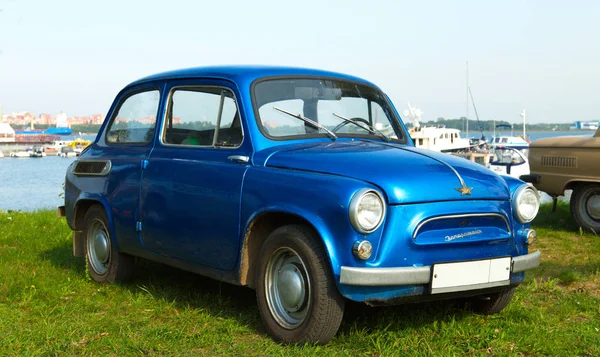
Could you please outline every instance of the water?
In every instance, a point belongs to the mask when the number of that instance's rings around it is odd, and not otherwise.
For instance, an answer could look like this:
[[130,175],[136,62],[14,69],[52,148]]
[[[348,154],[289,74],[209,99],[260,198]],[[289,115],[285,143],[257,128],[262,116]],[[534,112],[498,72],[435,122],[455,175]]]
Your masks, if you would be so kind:
[[[51,156],[42,158],[24,158],[18,159],[7,157],[0,159],[0,210],[15,210],[32,211],[38,209],[48,208],[52,209],[65,203],[60,196],[63,191],[63,185],[66,171],[68,167],[75,158],[66,158]],[[571,135],[590,135],[589,133],[581,132],[570,133],[566,132],[528,132],[528,136],[533,140],[548,137]],[[551,199],[544,194],[543,201],[548,203]],[[485,132],[486,137],[491,138],[493,133]],[[85,139],[94,139],[95,137],[84,136]],[[470,132],[470,136],[474,136],[477,132]]]
[[[595,133],[591,131],[572,131],[568,132],[562,131],[527,131],[526,134],[529,140],[533,142],[538,139],[555,137],[564,136],[591,136]],[[498,129],[495,133],[497,137],[498,136],[518,136],[522,135],[522,131],[513,131],[512,135],[510,131],[498,131]],[[482,133],[478,131],[469,130],[469,138],[480,138]],[[483,133],[487,140],[490,140],[494,135],[494,132],[490,131],[484,131]],[[462,131],[461,136],[466,137]]]
[[63,185],[67,168],[76,158],[66,158],[54,156],[39,158],[16,158],[6,157],[0,160],[0,210],[15,210],[32,211],[38,209],[48,208],[52,209],[64,204],[63,198],[59,197],[63,191]]

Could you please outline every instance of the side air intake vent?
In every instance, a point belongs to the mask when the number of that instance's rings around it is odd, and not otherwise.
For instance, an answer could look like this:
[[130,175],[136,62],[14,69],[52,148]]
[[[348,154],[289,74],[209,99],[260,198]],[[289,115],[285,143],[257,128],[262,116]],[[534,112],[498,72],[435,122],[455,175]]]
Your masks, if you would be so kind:
[[77,161],[73,170],[73,174],[80,176],[103,176],[107,175],[110,171],[112,166],[110,160],[84,160],[80,161]]
[[549,167],[572,168],[577,168],[577,157],[569,157],[547,156],[541,156],[541,165]]

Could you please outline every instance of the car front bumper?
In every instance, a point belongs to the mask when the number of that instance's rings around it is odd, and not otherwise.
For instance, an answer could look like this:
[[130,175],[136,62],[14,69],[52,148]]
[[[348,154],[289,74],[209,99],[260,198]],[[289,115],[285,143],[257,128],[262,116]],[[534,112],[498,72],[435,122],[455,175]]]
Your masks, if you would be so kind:
[[[404,286],[430,284],[432,276],[432,266],[408,267],[384,268],[362,268],[342,266],[340,274],[340,284],[355,286]],[[511,273],[517,273],[540,266],[540,252],[536,251],[526,255],[513,257],[511,261]],[[470,288],[481,289],[498,286],[495,282],[484,284],[478,284],[479,286]]]

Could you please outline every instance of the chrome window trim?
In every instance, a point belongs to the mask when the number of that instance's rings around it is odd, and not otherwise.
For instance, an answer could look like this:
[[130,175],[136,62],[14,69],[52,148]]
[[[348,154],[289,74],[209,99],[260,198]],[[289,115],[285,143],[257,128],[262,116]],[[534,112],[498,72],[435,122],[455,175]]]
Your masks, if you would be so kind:
[[418,234],[419,230],[426,224],[433,221],[445,219],[463,218],[472,217],[499,217],[505,222],[507,229],[508,233],[511,233],[510,225],[507,219],[504,215],[497,213],[478,213],[474,214],[464,214],[448,215],[440,216],[429,218],[419,223],[416,228],[413,234],[413,239],[415,239]]
[[[211,148],[221,150],[226,150],[239,149],[243,144],[246,137],[242,122],[242,114],[240,110],[237,98],[234,91],[230,88],[225,86],[207,85],[183,85],[171,87],[168,95],[163,117],[161,118],[162,124],[161,135],[160,133],[159,140],[160,144],[165,146],[172,147],[195,148],[201,149]],[[222,89],[231,92],[235,103],[237,112],[240,117],[240,126],[242,133],[242,140],[238,146],[234,147],[209,145],[190,145],[166,143],[164,139],[166,135],[167,123],[166,124],[167,115],[172,104],[172,98],[175,91],[180,90],[191,89],[191,88],[195,89],[210,88]],[[216,137],[216,134],[213,138],[213,144]]]

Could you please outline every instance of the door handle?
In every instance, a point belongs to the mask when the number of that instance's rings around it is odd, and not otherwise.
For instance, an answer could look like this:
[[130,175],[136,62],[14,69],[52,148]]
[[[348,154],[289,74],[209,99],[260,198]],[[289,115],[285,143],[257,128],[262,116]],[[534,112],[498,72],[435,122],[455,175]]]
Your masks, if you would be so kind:
[[248,156],[238,155],[233,155],[228,157],[228,160],[235,161],[241,163],[245,163],[249,162],[249,158]]

